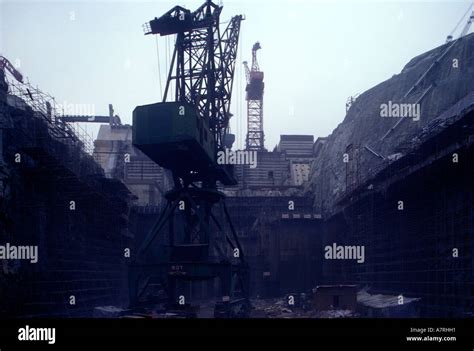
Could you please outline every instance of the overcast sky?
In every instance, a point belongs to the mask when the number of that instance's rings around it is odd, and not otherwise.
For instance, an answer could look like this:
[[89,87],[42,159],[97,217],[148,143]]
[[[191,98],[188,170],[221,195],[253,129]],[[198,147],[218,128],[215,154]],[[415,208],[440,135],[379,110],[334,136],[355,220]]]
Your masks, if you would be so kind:
[[[241,62],[251,59],[251,47],[255,41],[260,41],[262,46],[258,57],[261,69],[265,72],[264,125],[267,149],[272,149],[279,139],[279,134],[311,134],[316,137],[328,135],[345,117],[345,103],[348,97],[362,92],[400,72],[404,65],[413,57],[442,44],[466,11],[471,1],[333,1],[297,0],[228,0],[223,2],[224,9],[220,20],[227,21],[232,15],[243,14],[247,18],[242,24],[241,36],[231,109],[235,115],[232,122],[233,132],[237,134],[237,145],[244,145],[246,129],[245,79]],[[142,24],[161,15],[177,4],[193,10],[205,1],[64,1],[0,1],[0,53],[19,66],[21,71],[34,85],[56,97],[56,101],[94,106],[97,115],[108,115],[108,104],[113,103],[116,112],[125,123],[130,123],[134,106],[161,101],[156,37],[143,35]],[[158,40],[162,87],[167,69],[167,47],[171,47],[171,41],[161,36]],[[456,33],[460,32],[466,21],[462,21]]]

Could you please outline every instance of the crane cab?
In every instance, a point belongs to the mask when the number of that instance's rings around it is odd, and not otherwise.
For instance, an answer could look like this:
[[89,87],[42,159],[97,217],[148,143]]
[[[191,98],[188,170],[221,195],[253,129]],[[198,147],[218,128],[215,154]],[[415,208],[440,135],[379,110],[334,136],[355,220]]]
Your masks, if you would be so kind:
[[133,144],[152,160],[161,166],[175,171],[179,173],[192,172],[204,172],[215,163],[215,155],[214,140],[206,123],[199,116],[194,106],[187,103],[177,102],[166,102],[140,106],[136,107],[133,113],[133,132],[132,136]]

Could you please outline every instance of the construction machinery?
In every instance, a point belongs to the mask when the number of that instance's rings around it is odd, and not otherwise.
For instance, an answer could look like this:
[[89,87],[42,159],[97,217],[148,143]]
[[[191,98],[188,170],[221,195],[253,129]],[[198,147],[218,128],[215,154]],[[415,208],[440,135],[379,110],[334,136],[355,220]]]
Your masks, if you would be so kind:
[[462,31],[460,35],[460,39],[468,33],[471,26],[474,21],[474,11],[473,11],[470,16]]
[[18,82],[23,83],[23,76],[14,66],[8,59],[3,56],[0,56],[0,70],[4,71],[5,70],[9,71]]
[[[453,41],[454,37],[454,33],[455,33],[459,26],[469,13],[474,6],[474,2],[472,2],[469,6],[468,8],[454,28],[451,32],[447,37],[446,39],[446,43]],[[462,39],[465,35],[467,35],[471,26],[474,21],[474,12],[473,10],[468,18],[468,19],[459,36],[456,40]]]
[[251,68],[249,68],[247,60],[243,62],[245,68],[247,83],[246,89],[247,111],[247,126],[246,149],[260,151],[265,150],[264,143],[263,118],[263,113],[264,73],[260,70],[257,59],[257,52],[261,47],[259,42],[256,42],[252,48],[252,61]]
[[[225,30],[221,32],[219,24],[222,7],[208,0],[193,12],[178,5],[161,16],[144,25],[145,35],[176,35],[175,45],[162,102],[136,107],[133,114],[133,145],[143,152],[152,160],[172,172],[175,187],[166,194],[167,205],[140,246],[130,269],[130,302],[133,308],[152,302],[163,302],[166,311],[181,312],[187,316],[194,315],[190,300],[190,282],[212,281],[211,285],[219,290],[214,312],[215,317],[246,317],[250,314],[249,287],[249,271],[242,248],[224,202],[225,195],[217,189],[218,182],[225,185],[236,184],[231,165],[217,163],[217,154],[231,146],[231,137],[228,133],[232,87],[242,15],[232,17]],[[173,101],[167,101],[168,94],[173,96]]]
[[114,113],[113,104],[108,104],[109,112],[109,116],[85,115],[70,115],[66,114],[58,117],[64,122],[69,123],[107,123],[113,126],[120,126],[122,125],[120,117]]

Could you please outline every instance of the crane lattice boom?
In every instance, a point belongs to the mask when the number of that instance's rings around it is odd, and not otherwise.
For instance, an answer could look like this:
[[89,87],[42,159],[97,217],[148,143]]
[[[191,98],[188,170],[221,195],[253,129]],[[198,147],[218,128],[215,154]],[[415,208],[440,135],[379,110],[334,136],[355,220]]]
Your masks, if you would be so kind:
[[247,107],[247,126],[246,149],[249,150],[265,150],[264,145],[263,116],[263,104],[264,82],[263,83],[264,74],[260,70],[257,58],[257,52],[261,47],[260,43],[256,42],[252,48],[252,65],[250,70],[246,61],[244,63],[247,81],[246,93]]

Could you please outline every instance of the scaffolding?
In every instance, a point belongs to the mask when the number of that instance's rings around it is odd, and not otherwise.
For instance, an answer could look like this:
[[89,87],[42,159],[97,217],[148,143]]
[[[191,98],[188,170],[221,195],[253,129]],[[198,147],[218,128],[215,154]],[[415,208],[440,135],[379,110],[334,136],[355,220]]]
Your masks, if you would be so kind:
[[[107,304],[120,298],[120,280],[124,277],[122,271],[115,268],[125,263],[122,250],[131,246],[128,221],[130,193],[123,183],[118,180],[105,178],[103,170],[92,158],[92,139],[78,126],[62,122],[54,98],[27,83],[22,84],[9,77],[7,84],[0,84],[0,117],[2,137],[4,167],[8,172],[3,179],[8,186],[0,198],[0,203],[2,215],[0,219],[0,237],[12,237],[38,245],[42,259],[33,272],[20,272],[14,277],[21,285],[8,284],[11,299],[5,299],[0,306],[1,315],[22,316],[75,316],[82,317],[89,316],[94,306]],[[82,301],[80,305],[74,307],[64,303],[62,293],[65,289]]]
[[[361,265],[352,262],[342,267],[330,267],[329,279],[339,279],[338,283],[355,283],[361,287],[368,287],[375,293],[421,298],[420,305],[421,315],[425,317],[472,317],[474,289],[472,259],[474,244],[472,237],[472,227],[474,223],[474,189],[472,182],[474,151],[474,94],[470,94],[444,113],[418,134],[418,147],[412,149],[408,154],[379,170],[369,179],[365,178],[356,190],[342,199],[339,204],[344,217],[344,229],[329,224],[328,232],[343,238],[348,243],[365,246],[365,262]],[[454,153],[463,161],[452,162]]]
[[92,137],[87,132],[79,123],[67,123],[61,118],[63,114],[58,107],[54,97],[42,91],[37,87],[35,87],[28,82],[23,83],[19,82],[14,79],[6,76],[9,97],[7,97],[8,104],[17,108],[24,109],[28,107],[32,110],[35,117],[41,119],[48,126],[48,134],[53,138],[64,142],[66,138],[69,143],[79,147],[88,154],[92,155],[94,146]]

